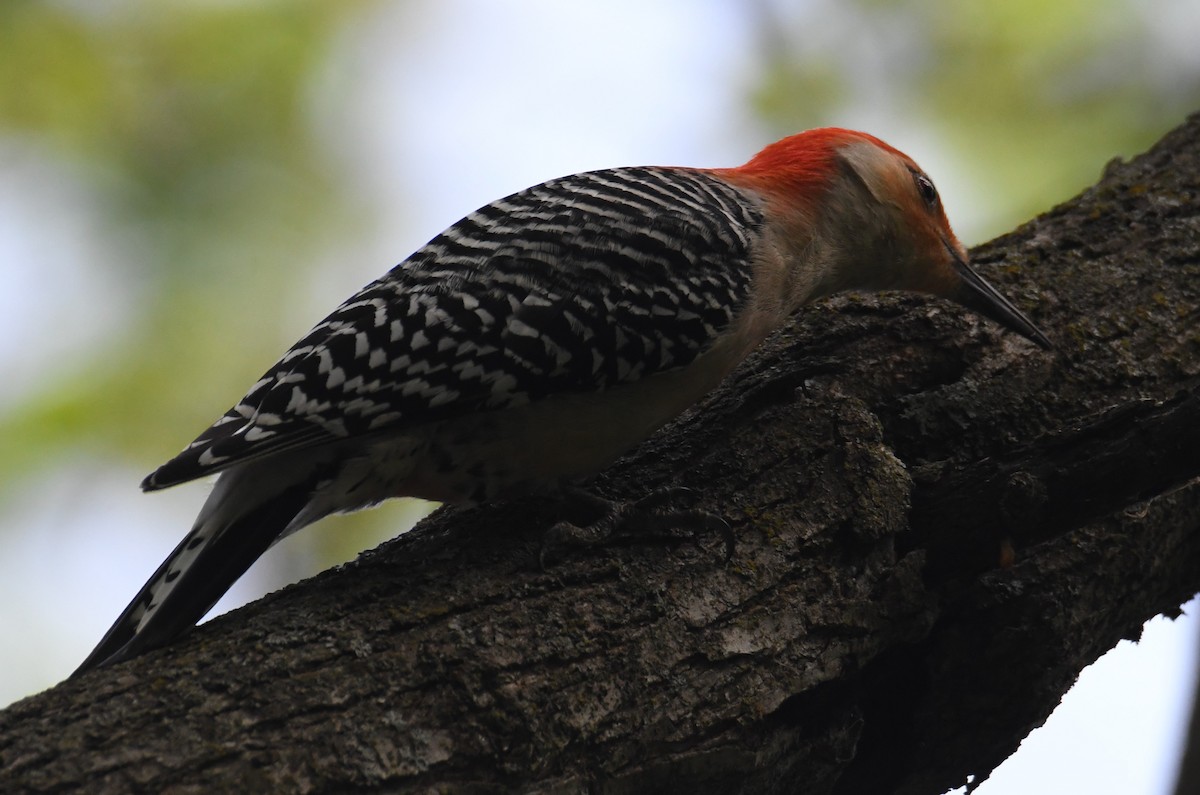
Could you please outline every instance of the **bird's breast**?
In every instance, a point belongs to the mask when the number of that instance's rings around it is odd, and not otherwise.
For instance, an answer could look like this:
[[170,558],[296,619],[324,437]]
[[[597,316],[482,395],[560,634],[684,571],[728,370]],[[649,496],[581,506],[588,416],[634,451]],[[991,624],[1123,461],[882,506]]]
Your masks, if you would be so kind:
[[688,366],[598,392],[558,394],[521,406],[458,417],[410,429],[400,436],[379,438],[368,450],[371,502],[402,495],[444,502],[484,502],[495,498],[552,491],[562,484],[595,474],[695,403],[716,386],[745,355],[747,346],[732,342],[718,344]]

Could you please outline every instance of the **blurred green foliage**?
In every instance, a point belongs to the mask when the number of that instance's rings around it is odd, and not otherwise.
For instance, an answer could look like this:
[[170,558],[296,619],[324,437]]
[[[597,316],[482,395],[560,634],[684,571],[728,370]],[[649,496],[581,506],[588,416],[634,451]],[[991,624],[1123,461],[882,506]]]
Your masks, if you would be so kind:
[[93,357],[56,373],[0,415],[0,498],[40,468],[96,454],[101,461],[123,451],[132,462],[156,462],[181,447],[242,394],[248,382],[280,353],[288,290],[302,291],[316,251],[345,237],[354,214],[351,200],[314,138],[310,97],[313,75],[325,64],[333,38],[365,3],[312,1],[208,3],[137,0],[70,4],[8,0],[0,5],[0,130],[75,168],[80,179],[94,181],[103,206],[96,208],[114,239],[133,241],[134,258],[82,265],[121,269],[113,278],[135,294],[134,312],[123,320],[118,339],[97,340]]
[[[45,155],[81,165],[102,187],[104,222],[116,235],[133,239],[141,256],[99,265],[120,268],[119,281],[137,288],[136,316],[126,318],[122,341],[104,340],[103,358],[46,386],[0,420],[0,478],[41,458],[59,456],[63,445],[97,444],[108,450],[161,452],[164,439],[177,439],[179,427],[202,427],[214,418],[217,403],[197,399],[189,371],[232,380],[206,386],[231,401],[245,385],[242,371],[222,365],[230,356],[253,356],[266,365],[276,351],[271,336],[285,302],[263,302],[294,263],[311,264],[312,247],[334,239],[349,215],[344,194],[312,140],[307,94],[312,73],[323,64],[332,35],[361,3],[96,3],[93,7],[21,1],[0,4],[0,128],[36,143]],[[214,307],[224,310],[219,324],[214,323]]]

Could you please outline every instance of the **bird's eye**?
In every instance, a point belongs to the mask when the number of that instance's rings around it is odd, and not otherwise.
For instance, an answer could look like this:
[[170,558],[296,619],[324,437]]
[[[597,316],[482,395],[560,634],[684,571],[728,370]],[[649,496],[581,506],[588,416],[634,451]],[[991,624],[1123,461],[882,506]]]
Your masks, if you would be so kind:
[[938,201],[938,196],[937,191],[931,180],[923,174],[919,173],[914,173],[914,178],[917,189],[922,199],[930,209],[936,208]]

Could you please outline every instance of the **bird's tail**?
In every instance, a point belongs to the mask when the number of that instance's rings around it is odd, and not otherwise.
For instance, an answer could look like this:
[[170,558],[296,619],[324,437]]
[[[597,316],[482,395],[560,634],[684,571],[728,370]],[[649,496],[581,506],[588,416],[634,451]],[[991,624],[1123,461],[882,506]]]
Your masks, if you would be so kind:
[[253,465],[222,474],[193,528],[154,573],[72,677],[101,666],[123,661],[168,643],[197,623],[231,586],[273,542],[310,521],[302,514],[320,477],[315,473],[296,479],[272,494],[264,485],[260,467]]

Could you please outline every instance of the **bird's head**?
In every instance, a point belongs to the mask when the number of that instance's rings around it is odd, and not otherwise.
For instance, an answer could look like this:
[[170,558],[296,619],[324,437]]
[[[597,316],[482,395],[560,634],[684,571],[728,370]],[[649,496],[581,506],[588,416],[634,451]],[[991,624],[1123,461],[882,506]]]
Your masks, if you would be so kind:
[[835,128],[822,128],[794,135],[768,146],[742,168],[728,170],[762,195],[796,232],[797,252],[815,271],[810,298],[848,289],[920,291],[952,299],[1047,349],[1052,344],[1027,317],[970,267],[966,250],[953,233],[934,183],[911,158],[870,134]]

